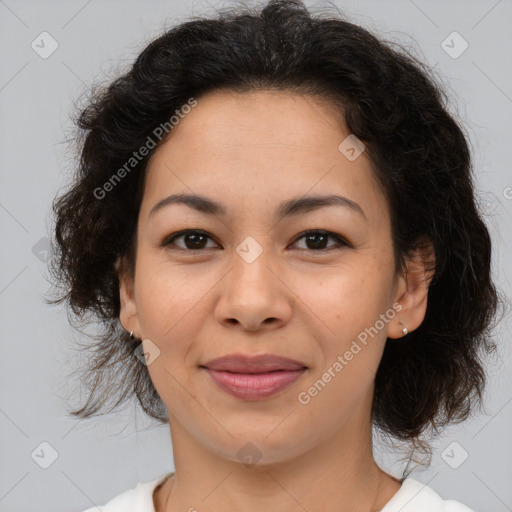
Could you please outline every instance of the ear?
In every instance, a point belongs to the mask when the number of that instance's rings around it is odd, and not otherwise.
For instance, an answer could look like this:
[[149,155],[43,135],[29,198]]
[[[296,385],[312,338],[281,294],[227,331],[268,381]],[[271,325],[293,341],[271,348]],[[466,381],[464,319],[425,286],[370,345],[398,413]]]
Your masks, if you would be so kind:
[[427,307],[428,290],[435,271],[435,256],[433,246],[430,240],[424,238],[412,254],[406,260],[406,267],[403,273],[399,275],[396,287],[395,300],[403,307],[395,317],[393,321],[388,324],[388,338],[400,338],[404,336],[403,330],[404,326],[410,333],[420,326],[424,319]]
[[140,337],[140,328],[137,308],[135,300],[134,277],[133,273],[129,269],[128,264],[125,258],[119,257],[116,261],[115,267],[118,273],[120,301],[120,310],[119,319],[124,328],[129,332],[133,330],[134,332],[134,337]]

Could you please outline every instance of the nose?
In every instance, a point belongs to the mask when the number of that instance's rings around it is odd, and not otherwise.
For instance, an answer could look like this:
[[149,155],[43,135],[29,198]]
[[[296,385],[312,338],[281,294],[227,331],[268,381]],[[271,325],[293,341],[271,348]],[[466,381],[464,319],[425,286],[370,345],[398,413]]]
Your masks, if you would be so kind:
[[238,326],[248,331],[258,331],[264,329],[276,329],[286,324],[291,319],[294,295],[289,286],[286,285],[283,273],[279,271],[279,264],[274,257],[270,254],[271,250],[264,251],[253,260],[234,253],[232,267],[224,279],[221,289],[221,296],[217,303],[215,313],[217,321],[227,327],[231,328]]

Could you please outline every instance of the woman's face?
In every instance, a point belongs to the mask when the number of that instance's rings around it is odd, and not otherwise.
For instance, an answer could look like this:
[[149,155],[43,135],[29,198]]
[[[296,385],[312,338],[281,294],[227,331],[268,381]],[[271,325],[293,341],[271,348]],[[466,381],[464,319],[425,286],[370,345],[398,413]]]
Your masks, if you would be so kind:
[[[337,436],[368,435],[374,380],[387,337],[400,337],[404,318],[397,303],[407,287],[401,277],[395,280],[390,218],[387,203],[373,176],[367,155],[349,139],[339,146],[349,135],[331,105],[318,99],[286,93],[264,91],[239,94],[221,91],[202,96],[151,158],[139,218],[134,288],[130,279],[121,279],[122,324],[144,340],[144,349],[152,355],[148,367],[152,381],[168,409],[170,421],[202,447],[228,460],[237,461],[248,451],[262,463],[282,461],[304,453]],[[295,380],[285,388],[265,396],[236,396],[220,387],[204,367],[213,359],[232,354],[252,355],[271,354],[298,360],[307,370],[295,373]],[[173,194],[196,195],[218,204],[221,210],[212,213],[176,201],[150,212],[159,202]],[[329,205],[282,207],[299,200],[331,196],[346,197]],[[237,381],[240,388],[256,386],[254,375]],[[201,231],[170,240],[172,234],[185,230]],[[322,231],[305,237],[304,231]]]

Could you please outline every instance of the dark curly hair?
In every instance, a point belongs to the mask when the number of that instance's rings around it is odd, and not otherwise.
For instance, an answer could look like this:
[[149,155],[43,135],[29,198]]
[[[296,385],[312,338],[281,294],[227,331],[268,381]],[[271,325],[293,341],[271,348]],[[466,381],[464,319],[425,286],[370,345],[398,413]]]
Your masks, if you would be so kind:
[[397,271],[404,269],[405,258],[427,240],[432,243],[436,259],[424,322],[404,340],[388,340],[376,377],[372,416],[373,425],[390,438],[430,450],[420,439],[430,426],[436,431],[447,423],[465,420],[475,405],[481,405],[486,378],[482,358],[497,349],[490,335],[500,299],[491,277],[491,240],[477,207],[469,146],[461,124],[448,112],[449,97],[427,66],[400,45],[384,41],[338,15],[323,14],[313,17],[301,1],[270,1],[262,9],[244,6],[217,12],[217,18],[193,18],[164,32],[142,51],[131,68],[116,80],[93,91],[92,97],[74,120],[78,128],[76,140],[81,160],[69,189],[52,203],[56,219],[51,270],[62,291],[52,303],[67,302],[76,324],[91,313],[101,327],[81,381],[87,383],[88,400],[73,416],[86,418],[102,412],[113,399],[108,413],[135,394],[146,414],[162,422],[168,421],[166,408],[152,384],[146,367],[132,355],[141,340],[131,340],[120,324],[118,257],[133,275],[136,250],[136,226],[148,160],[165,137],[101,200],[96,193],[146,142],[153,132],[189,100],[215,90],[242,92],[265,89],[312,95],[329,100],[343,116],[349,130],[365,144],[373,169],[389,205]]

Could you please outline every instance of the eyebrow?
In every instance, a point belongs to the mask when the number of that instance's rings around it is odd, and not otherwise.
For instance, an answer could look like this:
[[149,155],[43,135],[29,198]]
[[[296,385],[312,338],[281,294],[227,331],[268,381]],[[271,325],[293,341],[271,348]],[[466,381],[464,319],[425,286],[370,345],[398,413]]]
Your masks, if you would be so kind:
[[[287,217],[316,210],[323,207],[332,206],[340,206],[347,207],[358,213],[366,220],[366,216],[359,204],[345,197],[338,195],[323,195],[321,196],[308,196],[290,199],[280,204],[274,214],[276,219],[280,220]],[[155,204],[152,208],[149,214],[150,218],[165,207],[174,204],[183,204],[202,213],[224,217],[227,215],[227,210],[222,204],[201,195],[180,193],[182,194],[172,194]]]

